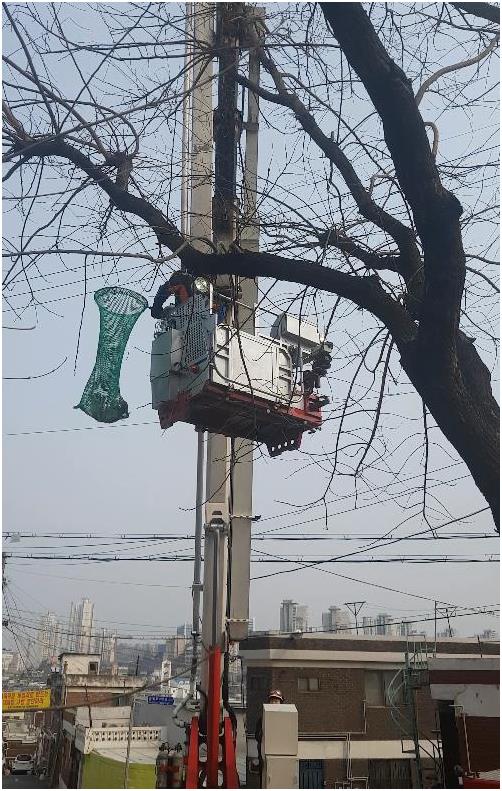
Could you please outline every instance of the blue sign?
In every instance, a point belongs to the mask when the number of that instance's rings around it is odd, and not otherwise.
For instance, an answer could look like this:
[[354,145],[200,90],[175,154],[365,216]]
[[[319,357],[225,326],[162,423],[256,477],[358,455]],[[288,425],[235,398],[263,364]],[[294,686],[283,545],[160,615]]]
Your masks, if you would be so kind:
[[160,695],[148,695],[147,700],[148,704],[172,705],[174,705],[174,697],[170,696]]

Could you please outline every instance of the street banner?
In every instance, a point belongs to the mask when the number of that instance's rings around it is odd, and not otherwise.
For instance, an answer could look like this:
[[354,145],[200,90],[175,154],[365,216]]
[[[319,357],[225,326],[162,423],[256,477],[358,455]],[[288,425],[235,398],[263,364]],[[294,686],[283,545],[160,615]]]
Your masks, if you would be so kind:
[[36,690],[29,690],[5,692],[2,693],[2,712],[18,709],[45,709],[50,706],[51,698],[50,689],[38,689]]

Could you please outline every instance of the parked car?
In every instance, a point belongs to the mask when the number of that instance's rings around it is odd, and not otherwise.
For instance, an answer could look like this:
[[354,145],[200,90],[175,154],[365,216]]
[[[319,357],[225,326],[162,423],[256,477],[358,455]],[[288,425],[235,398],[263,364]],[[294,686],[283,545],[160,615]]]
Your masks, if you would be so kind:
[[13,774],[17,773],[32,774],[34,769],[34,761],[31,755],[27,754],[18,754],[13,760],[11,764],[11,771]]

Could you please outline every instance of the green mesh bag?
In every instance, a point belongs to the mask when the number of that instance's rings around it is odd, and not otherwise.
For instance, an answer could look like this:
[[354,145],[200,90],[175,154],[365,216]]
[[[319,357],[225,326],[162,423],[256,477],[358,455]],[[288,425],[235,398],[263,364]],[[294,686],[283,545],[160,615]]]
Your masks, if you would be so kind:
[[100,328],[98,346],[95,364],[79,403],[76,407],[100,422],[112,423],[129,416],[128,405],[120,393],[120,374],[124,352],[133,327],[141,314],[148,306],[147,300],[142,296],[132,291],[119,287],[106,287],[95,292],[94,297],[100,312]]

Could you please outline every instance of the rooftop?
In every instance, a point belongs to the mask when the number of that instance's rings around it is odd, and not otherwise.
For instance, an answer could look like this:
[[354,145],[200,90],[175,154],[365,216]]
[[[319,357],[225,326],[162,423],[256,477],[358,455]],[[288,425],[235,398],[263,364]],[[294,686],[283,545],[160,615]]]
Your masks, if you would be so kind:
[[98,659],[101,655],[100,653],[84,652],[67,651],[63,651],[58,655],[58,659],[60,659],[64,656],[79,656],[98,657]]
[[477,638],[468,638],[456,637],[445,639],[441,638],[436,641],[429,637],[419,636],[405,637],[381,635],[374,636],[346,634],[330,632],[312,632],[287,634],[274,632],[255,633],[240,643],[240,652],[250,657],[254,654],[272,651],[289,652],[342,652],[403,654],[407,652],[413,653],[417,650],[427,655],[438,654],[454,655],[499,655],[499,641],[480,642]]

